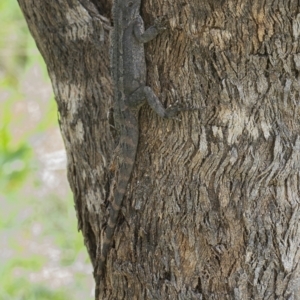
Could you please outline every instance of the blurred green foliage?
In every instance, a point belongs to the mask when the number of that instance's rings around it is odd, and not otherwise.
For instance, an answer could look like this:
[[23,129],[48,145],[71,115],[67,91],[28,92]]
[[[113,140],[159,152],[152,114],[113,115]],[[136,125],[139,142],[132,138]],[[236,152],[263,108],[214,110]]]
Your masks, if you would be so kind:
[[26,63],[26,53],[29,39],[29,35],[25,28],[21,13],[16,4],[12,1],[7,2],[3,1],[0,4],[1,19],[0,20],[0,72],[0,88],[2,96],[1,99],[0,122],[0,190],[5,191],[8,189],[12,190],[25,180],[26,175],[29,171],[29,162],[32,154],[29,145],[24,141],[20,141],[17,145],[13,145],[13,136],[9,126],[12,124],[14,115],[11,113],[12,102],[17,101],[21,96],[18,91],[19,79],[19,75]]
[[[49,96],[47,101],[39,103],[39,97],[35,94],[38,89],[49,89],[50,84],[44,63],[29,33],[24,19],[16,1],[0,1],[0,124],[0,270],[0,300],[31,300],[92,299],[90,293],[93,287],[91,269],[81,234],[77,232],[77,224],[72,197],[66,182],[58,184],[56,181],[66,177],[65,170],[60,170],[53,172],[42,170],[43,166],[37,156],[44,151],[56,151],[61,149],[49,149],[49,137],[54,136],[57,131],[57,116],[56,107],[53,97]],[[36,70],[41,71],[41,86],[31,87],[32,75]],[[46,185],[45,177],[54,176],[54,183]]]

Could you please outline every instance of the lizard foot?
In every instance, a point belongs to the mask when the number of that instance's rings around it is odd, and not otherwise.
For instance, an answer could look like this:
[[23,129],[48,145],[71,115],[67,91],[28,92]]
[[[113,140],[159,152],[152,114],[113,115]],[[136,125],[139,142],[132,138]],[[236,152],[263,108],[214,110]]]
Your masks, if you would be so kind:
[[167,16],[163,16],[161,17],[160,17],[156,19],[155,18],[154,25],[155,27],[158,31],[160,33],[167,29],[168,25],[168,21],[166,17]]
[[165,111],[165,116],[166,118],[170,118],[180,120],[180,119],[175,116],[177,116],[179,112],[190,111],[194,111],[201,110],[201,109],[196,107],[192,105],[188,105],[188,106],[181,104],[177,101],[176,100],[175,104],[170,105]]

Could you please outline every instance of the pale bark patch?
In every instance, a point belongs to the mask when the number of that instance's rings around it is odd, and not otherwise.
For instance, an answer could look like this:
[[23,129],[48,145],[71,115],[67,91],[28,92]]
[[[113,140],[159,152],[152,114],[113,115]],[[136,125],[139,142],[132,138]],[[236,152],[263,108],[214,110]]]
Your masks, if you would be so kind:
[[300,54],[294,54],[293,56],[296,67],[296,68],[299,72],[300,68]]
[[89,212],[93,213],[101,211],[100,210],[100,203],[104,201],[99,201],[99,191],[95,191],[90,189],[88,190],[87,190],[85,199],[87,204],[87,208]]
[[202,155],[205,156],[207,155],[208,148],[206,134],[205,128],[203,125],[202,127],[200,141],[201,141],[199,147],[199,149]]
[[214,47],[221,51],[229,47],[227,46],[231,39],[231,34],[229,31],[217,29],[211,29],[209,33],[209,34],[213,40]]
[[81,120],[78,120],[78,121],[75,128],[76,133],[76,137],[77,137],[79,143],[83,143],[84,141],[84,129],[83,124]]
[[91,22],[91,18],[87,11],[85,10],[83,6],[79,5],[69,9],[66,12],[66,18],[68,21],[70,26],[67,30],[66,37],[70,40],[76,41],[77,39],[84,40],[88,37],[88,35],[92,34],[91,30],[94,28],[88,24]]
[[56,82],[56,84],[53,84],[54,88],[55,95],[58,95],[62,101],[66,102],[68,106],[68,110],[70,114],[71,118],[72,118],[76,115],[78,110],[80,106],[80,102],[82,101],[81,92],[82,94],[82,87],[78,84],[67,84],[64,82]]
[[221,141],[223,138],[222,128],[221,127],[213,126],[212,125],[212,129],[214,137],[219,138]]
[[261,123],[261,128],[263,132],[264,137],[266,140],[270,137],[270,133],[272,128],[270,124],[264,120],[262,120]]
[[299,36],[300,32],[300,14],[297,14],[296,18],[293,21],[293,35],[295,40],[297,40]]

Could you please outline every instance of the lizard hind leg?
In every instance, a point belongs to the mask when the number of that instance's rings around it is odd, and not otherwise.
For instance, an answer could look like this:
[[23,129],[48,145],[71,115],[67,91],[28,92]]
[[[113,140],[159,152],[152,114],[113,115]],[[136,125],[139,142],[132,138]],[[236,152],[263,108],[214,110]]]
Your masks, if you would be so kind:
[[155,94],[153,90],[148,86],[141,86],[129,96],[127,101],[128,105],[132,107],[136,107],[141,105],[145,103],[145,99],[147,101],[149,105],[157,114],[163,118],[175,118],[178,113],[178,112],[182,111],[189,110],[176,104],[176,105],[165,108],[164,107],[161,102]]
[[146,100],[150,106],[159,116],[164,117],[166,116],[166,110],[152,89],[148,86],[141,86],[131,94],[128,98],[128,105],[132,107],[136,107],[140,106],[144,104]]

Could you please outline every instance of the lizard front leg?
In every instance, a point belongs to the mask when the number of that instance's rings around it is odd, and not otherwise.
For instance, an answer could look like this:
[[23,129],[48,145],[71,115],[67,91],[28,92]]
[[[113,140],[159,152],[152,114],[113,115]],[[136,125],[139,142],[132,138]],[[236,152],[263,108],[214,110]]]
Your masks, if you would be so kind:
[[144,23],[141,17],[138,17],[134,25],[133,29],[134,35],[139,42],[142,43],[146,43],[150,41],[155,38],[158,34],[166,30],[166,19],[163,17],[156,19],[154,25],[150,27],[145,31],[144,28]]

